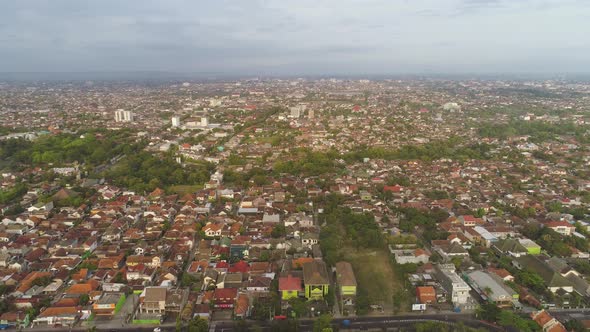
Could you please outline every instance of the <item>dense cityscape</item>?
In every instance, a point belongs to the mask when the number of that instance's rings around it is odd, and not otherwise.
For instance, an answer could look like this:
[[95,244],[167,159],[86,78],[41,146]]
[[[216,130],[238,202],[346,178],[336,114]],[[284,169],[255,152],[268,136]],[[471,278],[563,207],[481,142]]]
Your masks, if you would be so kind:
[[590,83],[582,80],[385,79],[303,78],[296,79],[256,78],[235,80],[139,81],[0,81],[0,327],[44,331],[55,327],[72,330],[303,331],[353,330],[400,331],[583,331],[589,326],[590,284],[590,170]]

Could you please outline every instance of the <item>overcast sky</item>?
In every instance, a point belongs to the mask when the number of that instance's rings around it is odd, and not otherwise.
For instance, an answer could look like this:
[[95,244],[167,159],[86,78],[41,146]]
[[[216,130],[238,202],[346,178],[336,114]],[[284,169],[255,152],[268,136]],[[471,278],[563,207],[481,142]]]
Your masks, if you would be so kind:
[[502,72],[533,73],[590,72],[590,0],[191,0],[87,0],[1,0],[0,5],[0,72],[156,71],[261,74],[489,73]]

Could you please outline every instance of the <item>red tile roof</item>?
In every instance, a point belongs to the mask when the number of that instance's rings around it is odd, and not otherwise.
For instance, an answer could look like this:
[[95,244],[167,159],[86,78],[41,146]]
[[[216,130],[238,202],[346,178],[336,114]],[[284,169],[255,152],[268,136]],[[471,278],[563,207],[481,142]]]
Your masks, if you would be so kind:
[[295,277],[288,275],[287,277],[283,277],[279,278],[279,291],[302,291],[301,280],[301,278]]

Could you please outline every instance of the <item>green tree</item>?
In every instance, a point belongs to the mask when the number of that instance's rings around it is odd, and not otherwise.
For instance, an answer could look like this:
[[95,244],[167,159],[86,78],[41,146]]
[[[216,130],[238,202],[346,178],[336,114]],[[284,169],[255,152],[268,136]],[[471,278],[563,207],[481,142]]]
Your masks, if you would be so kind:
[[331,324],[332,320],[332,316],[328,314],[323,314],[315,320],[313,324],[313,332],[327,332],[332,331]]
[[570,320],[565,322],[564,325],[564,326],[568,331],[581,332],[587,331],[587,330],[583,324],[578,320],[574,319],[570,319]]
[[79,299],[79,304],[83,306],[87,305],[89,303],[89,299],[90,299],[88,294],[82,294]]
[[208,332],[208,325],[207,321],[199,317],[195,317],[189,321],[188,327],[188,331],[191,332]]
[[418,332],[429,332],[433,331],[442,332],[449,332],[449,327],[448,325],[441,322],[435,322],[431,321],[429,322],[425,322],[416,324],[415,327],[415,331]]
[[477,317],[483,320],[491,322],[495,322],[498,318],[500,314],[501,310],[501,309],[494,304],[490,303],[486,303],[482,305],[477,309],[476,313]]
[[303,299],[299,298],[293,298],[289,300],[289,304],[291,308],[295,314],[297,318],[300,318],[304,316],[307,312],[307,301]]
[[286,235],[286,229],[284,225],[285,224],[278,224],[274,226],[271,232],[271,236],[274,238],[278,238],[283,237]]

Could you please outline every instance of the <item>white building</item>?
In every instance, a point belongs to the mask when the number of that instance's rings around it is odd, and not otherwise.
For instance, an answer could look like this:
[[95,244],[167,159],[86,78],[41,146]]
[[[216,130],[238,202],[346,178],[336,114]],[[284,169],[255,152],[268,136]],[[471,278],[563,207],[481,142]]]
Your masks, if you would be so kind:
[[176,116],[175,116],[171,118],[172,127],[180,127],[180,117]]
[[456,112],[461,111],[461,107],[458,103],[454,102],[449,102],[443,105],[443,110],[453,112],[458,111]]
[[209,102],[209,106],[211,107],[215,107],[223,105],[222,104],[222,100],[218,99],[211,99]]
[[436,266],[437,273],[437,277],[439,281],[445,290],[451,294],[451,300],[454,305],[457,306],[468,303],[470,297],[469,293],[471,289],[467,283],[455,272],[455,268],[453,264],[440,264]]
[[305,106],[307,105],[299,104],[301,105],[294,106],[290,108],[290,117],[293,118],[299,118],[305,111],[307,107]]
[[115,111],[115,121],[118,122],[133,122],[133,118],[134,118],[133,112],[129,111],[126,111],[122,109],[117,109],[119,110]]

